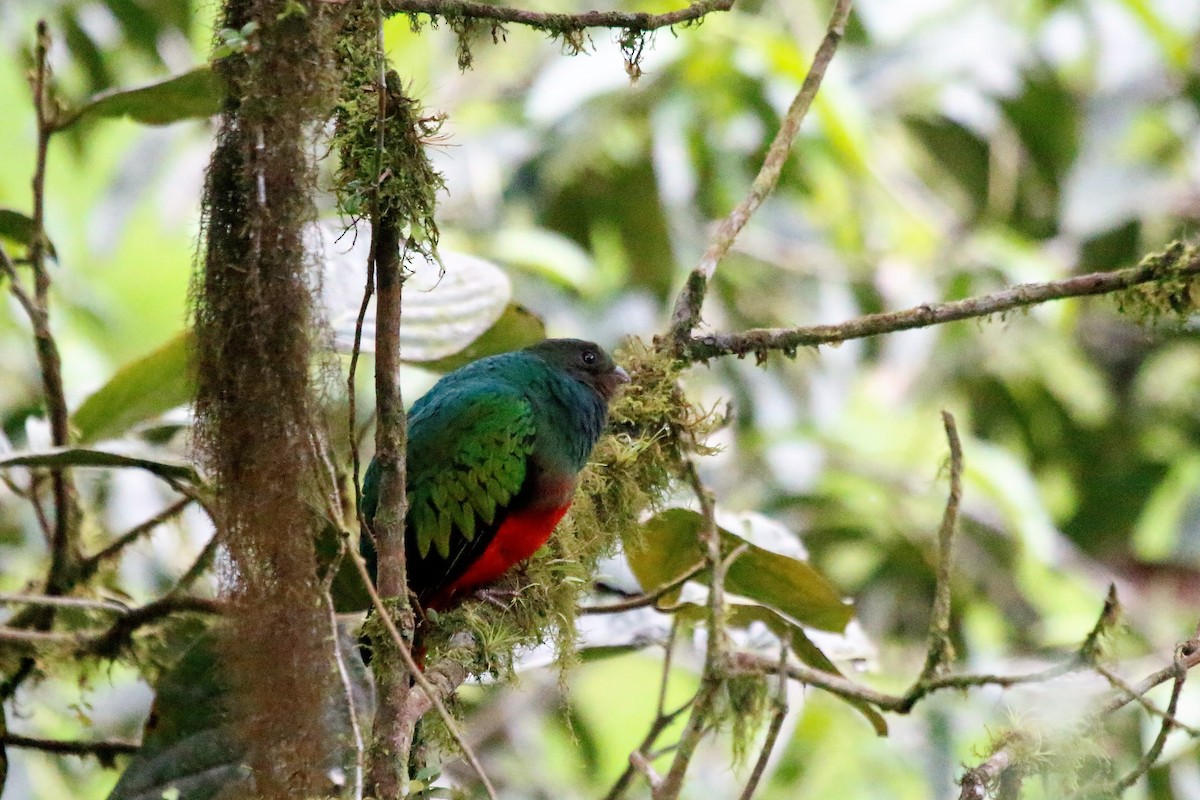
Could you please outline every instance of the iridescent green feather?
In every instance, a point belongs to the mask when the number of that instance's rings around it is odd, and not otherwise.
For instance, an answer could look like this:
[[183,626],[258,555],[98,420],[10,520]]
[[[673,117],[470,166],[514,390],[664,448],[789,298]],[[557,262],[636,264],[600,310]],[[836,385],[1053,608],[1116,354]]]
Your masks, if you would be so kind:
[[423,430],[419,442],[410,440],[409,469],[410,502],[415,512],[411,518],[419,555],[424,559],[434,547],[443,558],[449,557],[455,535],[471,542],[480,530],[494,522],[498,509],[508,505],[524,483],[535,433],[532,407],[520,394],[499,389],[494,392],[449,393],[430,409],[429,419],[411,422],[445,430]]

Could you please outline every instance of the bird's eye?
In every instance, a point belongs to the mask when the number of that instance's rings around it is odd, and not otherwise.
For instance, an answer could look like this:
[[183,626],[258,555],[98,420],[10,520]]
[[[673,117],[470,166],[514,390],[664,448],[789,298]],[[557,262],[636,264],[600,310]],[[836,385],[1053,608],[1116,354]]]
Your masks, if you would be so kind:
[[595,363],[597,359],[597,354],[593,351],[587,350],[583,352],[581,357],[584,363],[588,365],[591,365]]

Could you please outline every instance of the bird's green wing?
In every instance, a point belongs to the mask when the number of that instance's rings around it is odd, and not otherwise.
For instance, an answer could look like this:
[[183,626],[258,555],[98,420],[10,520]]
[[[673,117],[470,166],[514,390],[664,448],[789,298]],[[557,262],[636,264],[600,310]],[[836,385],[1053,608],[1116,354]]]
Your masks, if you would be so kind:
[[415,409],[410,417],[408,459],[408,535],[420,558],[425,559],[434,547],[442,559],[449,559],[452,551],[469,545],[476,537],[493,533],[499,512],[506,508],[525,482],[529,455],[533,451],[535,430],[533,410],[522,394],[501,385],[475,385],[445,392]]

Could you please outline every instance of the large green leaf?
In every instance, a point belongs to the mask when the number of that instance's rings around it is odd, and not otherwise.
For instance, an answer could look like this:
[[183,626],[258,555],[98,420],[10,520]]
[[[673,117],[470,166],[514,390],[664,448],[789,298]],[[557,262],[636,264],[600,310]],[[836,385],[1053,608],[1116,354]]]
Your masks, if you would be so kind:
[[[759,547],[722,528],[720,532],[723,551],[727,553],[744,543],[748,548],[730,567],[724,584],[730,592],[752,599],[801,623],[823,630],[841,632],[853,615],[852,607],[842,600],[835,588],[808,563]],[[660,513],[646,522],[636,540],[626,542],[626,557],[635,576],[646,591],[664,585],[683,573],[702,558],[705,551],[699,535],[705,520],[698,512],[676,508]],[[663,598],[668,604],[678,597],[678,591]]]
[[158,349],[124,366],[100,389],[85,400],[71,418],[80,443],[122,436],[133,426],[189,402],[193,393],[193,383],[188,365],[191,335],[189,331],[179,334]]
[[221,82],[207,65],[154,84],[133,89],[113,91],[96,96],[70,116],[64,126],[73,124],[86,116],[113,117],[127,116],[136,121],[152,125],[163,125],[190,118],[206,118],[220,111],[224,95]]
[[21,452],[0,456],[0,468],[14,466],[52,468],[87,467],[96,468],[140,468],[164,478],[199,483],[199,478],[194,468],[185,462],[146,456],[135,456],[79,447],[64,447],[32,452]]
[[[108,382],[83,402],[71,419],[79,442],[88,443],[124,435],[135,425],[155,418],[167,411],[190,402],[194,394],[194,381],[189,365],[189,352],[193,345],[192,331],[182,332],[158,349],[122,367]],[[494,324],[458,353],[432,361],[414,362],[405,355],[404,360],[435,372],[447,372],[483,356],[523,348],[545,338],[544,324],[536,315],[517,305],[509,305]]]
[[[165,796],[183,800],[208,800],[232,789],[234,795],[249,774],[242,762],[244,751],[228,715],[228,689],[217,654],[215,631],[204,633],[155,687],[156,696],[139,751],[130,760],[108,800],[162,800]],[[374,707],[373,685],[357,649],[353,622],[339,622],[338,650],[352,696],[360,730],[368,730]],[[325,717],[334,740],[342,744],[342,751],[330,755],[330,771],[341,767],[351,784],[354,758],[352,725],[344,691],[332,693]]]

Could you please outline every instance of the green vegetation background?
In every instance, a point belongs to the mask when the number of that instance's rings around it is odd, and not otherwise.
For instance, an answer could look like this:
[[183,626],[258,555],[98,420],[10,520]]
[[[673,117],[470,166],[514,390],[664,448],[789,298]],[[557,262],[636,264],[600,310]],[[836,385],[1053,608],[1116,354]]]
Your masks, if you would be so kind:
[[[1191,634],[1200,598],[1200,345],[1195,320],[1150,328],[1120,316],[1108,300],[1055,303],[1012,318],[911,332],[755,365],[727,360],[689,373],[688,389],[706,404],[732,402],[732,424],[715,436],[723,450],[704,469],[726,510],[764,512],[798,534],[814,561],[856,605],[864,636],[828,645],[865,669],[862,680],[900,690],[919,668],[932,590],[933,536],[944,498],[941,408],[955,413],[966,441],[966,500],[955,594],[956,648],[975,670],[1017,670],[1077,644],[1097,617],[1109,581],[1119,584],[1128,631],[1113,645],[1131,679],[1163,664],[1174,642]],[[861,313],[969,296],[1015,283],[1128,266],[1174,239],[1193,235],[1200,215],[1200,5],[1163,0],[862,2],[778,189],[720,269],[704,318],[715,329],[841,321]],[[394,19],[386,28],[392,63],[428,109],[448,115],[433,154],[448,183],[438,213],[443,245],[500,262],[516,284],[515,299],[542,317],[552,335],[587,335],[608,344],[661,331],[673,292],[702,252],[707,226],[741,197],[825,27],[825,3],[792,0],[747,4],[693,27],[658,33],[632,87],[610,33],[593,31],[591,53],[570,58],[544,36],[514,28],[496,45],[487,31],[470,40],[474,69],[459,72],[455,34]],[[92,120],[54,141],[47,187],[47,227],[58,254],[53,312],[72,409],[125,363],[165,343],[184,327],[209,126],[197,121],[156,129],[125,120]],[[1083,708],[1090,685],[935,697],[879,740],[856,713],[823,695],[793,691],[786,743],[761,798],[950,797],[960,763],[975,760],[1006,726],[1052,730]],[[180,0],[52,0],[0,5],[0,206],[28,212],[35,132],[24,75],[36,15],[51,20],[56,75],[68,99],[160,79],[205,61],[215,3]],[[658,652],[585,663],[560,685],[554,672],[528,672],[516,688],[472,690],[473,720],[492,775],[514,796],[597,797],[611,783],[654,713]],[[151,695],[127,666],[80,673],[69,665],[20,697],[12,728],[60,737],[136,736]],[[0,427],[14,449],[43,443],[38,375],[26,323],[8,299],[0,316]],[[92,763],[14,751],[5,798],[104,797],[117,775]],[[145,601],[191,561],[208,532],[198,515],[138,545],[111,584]],[[164,502],[150,479],[122,474],[89,476],[82,488],[102,512],[87,523],[96,542],[152,515]],[[44,548],[23,506],[0,488],[0,591],[15,591],[37,575]],[[1200,797],[1200,759],[1194,741],[1179,737],[1132,798]],[[1128,766],[1154,734],[1128,713],[1106,731],[1057,739],[1056,753],[1098,750]],[[733,797],[746,770],[719,748],[695,766],[688,797]],[[677,664],[672,693],[684,698],[695,677],[686,657]],[[415,371],[405,385],[410,401],[430,380]],[[1190,691],[1180,716],[1195,723],[1200,705]],[[670,2],[656,0],[637,10],[668,11]]]

